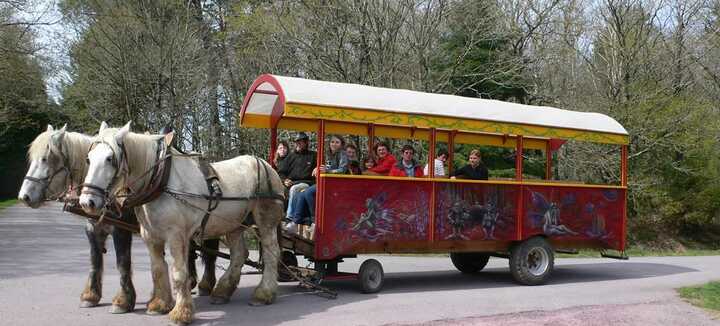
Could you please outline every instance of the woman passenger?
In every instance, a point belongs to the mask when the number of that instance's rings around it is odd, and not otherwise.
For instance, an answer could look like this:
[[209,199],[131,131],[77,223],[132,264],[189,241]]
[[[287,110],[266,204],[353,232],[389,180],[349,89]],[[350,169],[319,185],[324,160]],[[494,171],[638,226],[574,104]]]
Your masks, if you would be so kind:
[[281,169],[281,164],[283,164],[289,152],[289,149],[288,142],[284,140],[282,140],[278,143],[275,155],[273,161],[273,165],[277,171]]
[[367,171],[371,174],[383,175],[387,176],[392,168],[395,164],[397,160],[389,151],[387,143],[382,142],[378,142],[374,148],[376,160],[376,164],[372,168],[368,168]]
[[469,163],[460,169],[457,170],[452,173],[451,179],[462,178],[462,179],[483,180],[488,180],[488,170],[482,162],[481,157],[480,150],[474,149],[469,153],[468,159]]

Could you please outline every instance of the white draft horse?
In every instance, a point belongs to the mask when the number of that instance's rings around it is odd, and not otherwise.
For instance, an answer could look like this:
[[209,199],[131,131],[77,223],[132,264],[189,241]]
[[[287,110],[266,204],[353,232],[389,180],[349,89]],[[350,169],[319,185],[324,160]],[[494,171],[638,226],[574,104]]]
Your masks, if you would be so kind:
[[[17,198],[31,208],[39,208],[46,199],[56,199],[79,187],[86,172],[86,155],[92,142],[92,137],[84,134],[66,131],[66,127],[56,130],[49,124],[47,130],[36,137],[30,146],[28,153],[29,167]],[[131,252],[132,232],[105,225],[98,225],[89,219],[84,229],[90,245],[90,257],[91,267],[85,287],[80,297],[81,301],[80,306],[84,308],[97,306],[102,296],[103,254],[107,237],[112,234],[116,254],[117,268],[120,274],[120,288],[112,301],[111,313],[124,313],[133,311],[136,299],[136,292],[132,281]],[[123,220],[132,224],[135,218],[133,214],[124,214]]]
[[[63,199],[66,194],[79,191],[87,170],[87,154],[93,141],[92,137],[84,134],[66,131],[66,126],[60,129],[55,129],[49,124],[47,129],[35,138],[28,151],[29,167],[18,194],[18,199],[31,208],[38,208],[47,200]],[[87,282],[80,298],[80,307],[87,308],[97,306],[102,297],[103,256],[108,235],[112,235],[116,257],[117,268],[120,274],[120,288],[112,301],[111,314],[133,312],[136,301],[136,293],[132,280],[131,254],[132,240],[132,232],[106,224],[98,224],[92,220],[88,219],[84,230],[90,246],[90,260],[91,266]],[[215,284],[215,255],[205,254],[203,258],[205,265],[205,272],[199,286],[199,293],[209,292]],[[121,220],[127,224],[138,225],[133,211],[122,213]],[[192,280],[196,279],[195,260],[189,260]],[[217,249],[217,242],[204,242],[205,246]]]
[[[224,198],[234,200],[220,200],[208,219],[204,230],[200,231],[208,204],[209,191],[198,159],[170,149],[171,170],[164,192],[154,199],[135,209],[141,228],[141,235],[148,247],[151,259],[154,288],[152,297],[148,305],[148,311],[165,312],[171,309],[170,320],[183,324],[192,322],[194,308],[189,287],[187,265],[189,240],[197,233],[210,237],[224,236],[231,257],[229,269],[223,274],[211,294],[211,303],[227,303],[236,288],[241,278],[241,269],[248,255],[243,234],[248,223],[246,219],[251,213],[260,233],[264,266],[262,279],[254,292],[251,304],[269,304],[274,301],[277,289],[277,267],[279,248],[277,236],[278,226],[283,214],[283,200],[284,188],[280,178],[266,161],[250,156],[242,156],[211,164],[218,176]],[[99,214],[110,196],[118,196],[123,190],[133,195],[133,190],[142,189],[144,183],[148,182],[147,172],[158,163],[161,146],[166,146],[161,136],[131,133],[129,123],[120,129],[101,128],[96,140],[87,155],[89,166],[80,200],[83,209],[90,214]],[[173,286],[175,293],[175,303],[171,295],[167,266],[162,252],[167,243],[173,258]]]

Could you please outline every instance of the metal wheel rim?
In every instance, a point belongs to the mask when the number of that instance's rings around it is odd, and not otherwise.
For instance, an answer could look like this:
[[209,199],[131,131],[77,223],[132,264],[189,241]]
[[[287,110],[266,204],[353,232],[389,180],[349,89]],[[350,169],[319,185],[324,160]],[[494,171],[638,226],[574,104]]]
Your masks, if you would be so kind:
[[379,270],[375,268],[372,268],[367,271],[365,279],[366,284],[372,289],[376,288],[380,284],[381,278]]
[[547,271],[549,264],[549,255],[544,249],[536,247],[531,249],[528,253],[527,258],[527,265],[529,273],[535,276],[541,276]]

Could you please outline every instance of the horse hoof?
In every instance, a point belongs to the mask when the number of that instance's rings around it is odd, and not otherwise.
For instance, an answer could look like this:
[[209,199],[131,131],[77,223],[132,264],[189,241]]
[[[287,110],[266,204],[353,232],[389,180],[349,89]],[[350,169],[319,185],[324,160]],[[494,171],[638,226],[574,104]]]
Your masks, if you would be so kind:
[[198,296],[209,296],[211,293],[211,291],[207,289],[202,288],[198,288]]
[[210,303],[213,304],[217,305],[222,304],[226,304],[229,302],[229,298],[220,297],[214,296],[213,295],[210,299]]
[[254,298],[247,303],[251,306],[256,306],[254,307],[268,305],[271,303],[266,301]]
[[97,302],[85,301],[81,301],[80,306],[80,308],[88,308],[95,307],[99,304]]
[[135,309],[131,307],[125,307],[114,305],[111,308],[110,313],[113,314],[124,314],[130,312],[131,312]]

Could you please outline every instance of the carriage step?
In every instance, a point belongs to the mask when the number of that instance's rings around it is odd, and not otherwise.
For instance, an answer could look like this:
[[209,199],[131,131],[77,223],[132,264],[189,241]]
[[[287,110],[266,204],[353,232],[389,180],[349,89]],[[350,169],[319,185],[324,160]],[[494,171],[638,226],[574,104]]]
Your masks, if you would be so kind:
[[614,259],[623,260],[629,260],[629,256],[626,255],[624,251],[621,251],[619,255],[615,255],[607,253],[607,252],[603,250],[599,253],[601,253],[601,257]]
[[571,254],[576,255],[574,254],[579,254],[579,250],[575,249],[556,249],[555,252],[565,254]]

